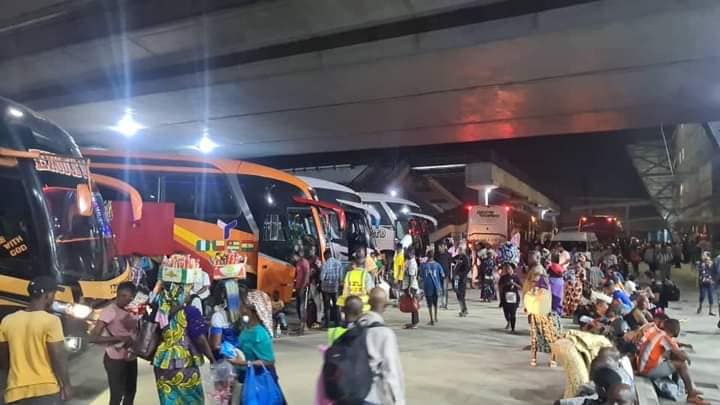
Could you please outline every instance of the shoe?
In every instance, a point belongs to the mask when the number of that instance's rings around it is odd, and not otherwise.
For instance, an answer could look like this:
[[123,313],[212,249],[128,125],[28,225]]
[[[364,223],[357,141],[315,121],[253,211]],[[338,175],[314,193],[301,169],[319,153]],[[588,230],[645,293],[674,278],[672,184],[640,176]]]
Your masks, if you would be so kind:
[[699,314],[700,314],[702,310],[702,306],[699,306],[696,313]]
[[711,311],[709,312],[709,316],[716,316],[716,314]]
[[504,329],[507,330],[511,327],[510,326],[509,322],[507,323],[506,324]]

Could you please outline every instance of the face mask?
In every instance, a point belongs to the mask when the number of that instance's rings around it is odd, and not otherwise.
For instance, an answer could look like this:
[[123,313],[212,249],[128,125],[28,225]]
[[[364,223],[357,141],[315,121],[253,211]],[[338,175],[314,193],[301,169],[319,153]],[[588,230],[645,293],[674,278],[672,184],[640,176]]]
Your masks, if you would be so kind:
[[250,319],[248,315],[243,315],[241,319],[241,322],[244,324],[248,324]]

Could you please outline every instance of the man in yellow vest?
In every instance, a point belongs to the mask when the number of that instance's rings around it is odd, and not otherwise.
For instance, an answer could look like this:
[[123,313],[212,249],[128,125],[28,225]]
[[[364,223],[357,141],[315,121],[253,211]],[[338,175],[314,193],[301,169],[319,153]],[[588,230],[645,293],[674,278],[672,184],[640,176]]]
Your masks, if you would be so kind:
[[368,301],[369,297],[369,292],[375,287],[372,275],[364,268],[366,257],[366,251],[363,247],[354,251],[352,258],[353,260],[351,269],[345,275],[343,285],[343,291],[338,300],[338,305],[345,305],[346,298],[352,295],[358,296],[363,301],[363,311],[369,311]]

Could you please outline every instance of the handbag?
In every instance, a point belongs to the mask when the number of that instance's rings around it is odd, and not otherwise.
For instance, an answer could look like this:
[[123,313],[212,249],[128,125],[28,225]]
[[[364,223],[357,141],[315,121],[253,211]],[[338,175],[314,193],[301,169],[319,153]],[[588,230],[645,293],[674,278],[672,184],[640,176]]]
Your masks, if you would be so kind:
[[131,352],[135,354],[138,357],[148,361],[153,361],[155,353],[160,343],[161,335],[159,324],[144,318],[140,320],[137,338],[134,342],[131,348]]
[[248,366],[245,376],[242,395],[242,405],[284,405],[285,401],[279,386],[269,371],[265,366],[259,367]]
[[552,300],[550,291],[546,289],[536,288],[534,293],[531,291],[525,294],[523,298],[526,311],[530,314],[535,315],[546,315],[550,313]]
[[407,294],[403,294],[399,300],[399,308],[401,312],[406,313],[411,313],[419,311],[420,306],[418,300],[414,297]]

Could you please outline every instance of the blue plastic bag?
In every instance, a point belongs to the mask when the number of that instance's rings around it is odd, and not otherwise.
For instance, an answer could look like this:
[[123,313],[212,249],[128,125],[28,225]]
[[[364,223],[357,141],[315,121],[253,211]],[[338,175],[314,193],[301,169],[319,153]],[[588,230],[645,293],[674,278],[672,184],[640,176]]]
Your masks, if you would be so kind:
[[245,375],[245,379],[243,387],[243,405],[284,405],[285,403],[281,390],[270,372],[265,366],[259,367],[248,366]]

